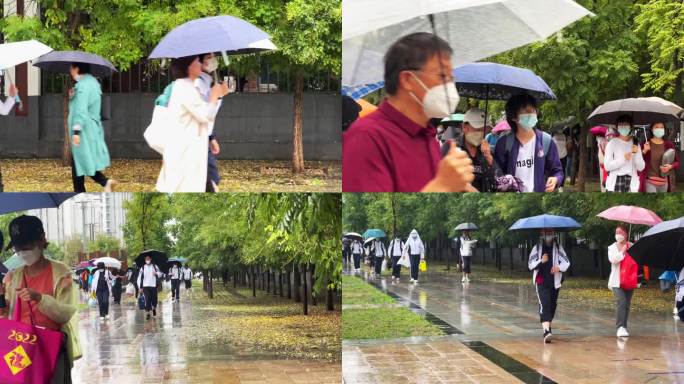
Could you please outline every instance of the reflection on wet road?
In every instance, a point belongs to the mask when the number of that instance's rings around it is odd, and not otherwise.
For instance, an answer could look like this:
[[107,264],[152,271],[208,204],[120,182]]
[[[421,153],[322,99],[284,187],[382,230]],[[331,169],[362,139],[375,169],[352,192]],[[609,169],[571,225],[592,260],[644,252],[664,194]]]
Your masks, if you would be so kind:
[[[360,276],[371,284],[401,300],[416,312],[430,313],[457,331],[449,332],[448,340],[456,340],[478,353],[524,382],[539,382],[545,378],[560,383],[684,383],[684,324],[673,321],[671,313],[655,314],[631,313],[629,329],[632,336],[627,340],[621,341],[615,337],[614,315],[612,311],[578,307],[571,308],[559,306],[553,330],[557,336],[553,344],[543,345],[538,316],[537,298],[533,286],[473,281],[466,285],[461,284],[459,274],[433,270],[421,275],[420,283],[414,286],[407,283],[393,284],[386,278],[372,278],[364,273]],[[359,342],[345,342],[343,352],[345,381],[353,382],[354,376],[348,376],[347,358],[351,356],[358,360],[365,361],[363,348],[371,344]],[[410,343],[421,343],[415,337]],[[424,340],[427,345],[435,340]],[[525,367],[533,371],[525,373]]]
[[156,320],[145,320],[143,311],[139,311],[132,299],[126,300],[120,305],[110,305],[110,320],[101,322],[96,307],[80,310],[80,334],[85,356],[76,362],[72,372],[74,383],[114,383],[118,384],[141,383],[291,383],[340,383],[340,365],[324,362],[280,359],[266,353],[256,354],[252,351],[242,350],[227,343],[220,346],[203,347],[192,344],[194,328],[190,325],[199,321],[211,321],[212,313],[206,307],[201,311],[193,309],[193,302],[182,294],[181,303],[172,303],[168,298],[168,291],[160,295],[160,306]]

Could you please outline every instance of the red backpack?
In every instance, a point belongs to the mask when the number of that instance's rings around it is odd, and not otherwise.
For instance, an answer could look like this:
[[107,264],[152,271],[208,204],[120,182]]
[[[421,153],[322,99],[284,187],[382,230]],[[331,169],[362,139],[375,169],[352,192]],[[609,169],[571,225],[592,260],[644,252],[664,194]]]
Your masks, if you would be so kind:
[[[620,288],[627,290],[634,290],[637,286],[638,263],[633,259],[626,250],[624,259],[620,263]],[[628,247],[632,245],[628,243]]]

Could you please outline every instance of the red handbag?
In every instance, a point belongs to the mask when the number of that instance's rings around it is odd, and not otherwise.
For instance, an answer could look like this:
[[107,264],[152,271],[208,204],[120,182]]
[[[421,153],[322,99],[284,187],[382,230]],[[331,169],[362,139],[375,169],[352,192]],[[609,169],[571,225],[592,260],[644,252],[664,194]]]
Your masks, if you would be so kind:
[[[30,302],[28,302],[31,321],[30,325],[14,320],[0,319],[0,382],[4,384],[49,384],[53,377],[59,353],[64,337],[63,333],[35,325],[34,314]],[[13,319],[20,319],[22,301],[17,297]],[[24,275],[24,285],[26,285],[26,280]]]
[[638,265],[635,260],[631,257],[626,250],[624,258],[620,263],[620,288],[627,290],[632,290],[637,287],[637,283]]

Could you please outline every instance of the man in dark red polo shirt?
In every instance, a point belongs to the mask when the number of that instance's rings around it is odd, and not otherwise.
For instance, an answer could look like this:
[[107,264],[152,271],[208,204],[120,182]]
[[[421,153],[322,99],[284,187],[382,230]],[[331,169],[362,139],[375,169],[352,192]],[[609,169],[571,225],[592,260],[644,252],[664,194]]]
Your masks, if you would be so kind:
[[451,58],[452,50],[447,42],[431,33],[415,33],[403,37],[392,45],[385,56],[385,89],[387,97],[375,112],[355,122],[343,136],[343,192],[452,192],[475,191],[470,183],[473,179],[472,162],[465,152],[452,145],[447,155],[441,160],[439,144],[436,138],[436,129],[428,122],[432,118],[442,118],[454,112],[459,100],[451,70]]

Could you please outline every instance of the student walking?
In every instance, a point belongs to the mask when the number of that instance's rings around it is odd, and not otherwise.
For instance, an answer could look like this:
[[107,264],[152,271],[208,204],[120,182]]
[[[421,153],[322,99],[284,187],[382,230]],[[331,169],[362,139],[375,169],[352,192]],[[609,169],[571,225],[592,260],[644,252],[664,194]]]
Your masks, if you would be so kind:
[[192,286],[192,278],[193,276],[192,271],[190,267],[186,265],[182,270],[182,278],[184,282],[186,292],[187,294],[190,290]]
[[400,278],[401,265],[399,264],[399,260],[403,252],[403,244],[399,236],[395,236],[395,238],[390,242],[388,247],[388,251],[392,264],[392,282],[399,282]]
[[408,256],[410,260],[410,265],[411,276],[410,283],[416,284],[418,283],[419,265],[421,261],[425,259],[425,252],[424,245],[417,231],[413,229],[404,247],[404,251]]
[[[614,294],[616,301],[616,319],[617,337],[629,337],[627,326],[633,292],[637,282],[637,263],[626,253],[631,245],[628,240],[628,234],[626,229],[621,226],[617,226],[615,233],[615,242],[608,247],[608,257],[611,264],[611,272],[609,277],[608,286]],[[628,265],[621,265],[626,262]]]
[[180,268],[178,264],[173,264],[169,271],[169,275],[171,283],[172,301],[180,301],[179,291],[180,287],[181,276],[181,272]]
[[91,291],[96,294],[100,316],[100,320],[107,320],[109,311],[109,303],[112,292],[112,287],[114,280],[114,278],[111,272],[105,268],[105,264],[101,262],[97,264],[97,269],[93,275],[93,282],[91,287]]
[[158,303],[158,295],[157,286],[161,281],[162,273],[157,265],[152,264],[152,257],[148,255],[145,258],[145,263],[138,273],[138,286],[142,288],[145,301],[146,320],[150,320],[150,311],[153,317],[156,317],[156,311]]
[[352,259],[353,257],[354,267],[354,271],[359,271],[360,269],[361,256],[363,252],[363,247],[360,241],[358,240],[354,240],[351,245]]
[[382,263],[384,259],[387,254],[387,250],[384,244],[381,239],[375,239],[372,244],[373,251],[375,259],[374,260],[374,272],[377,277],[381,277],[382,269]]

